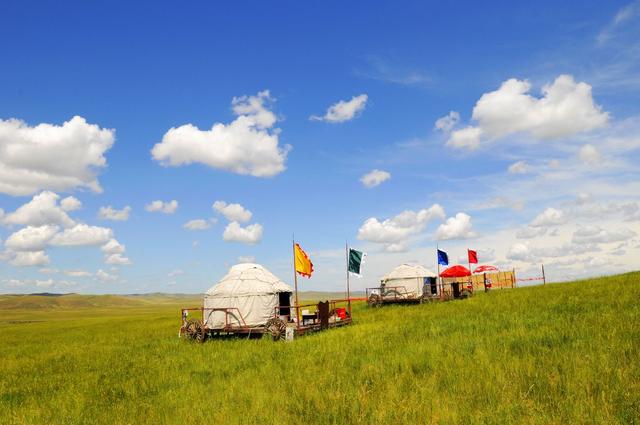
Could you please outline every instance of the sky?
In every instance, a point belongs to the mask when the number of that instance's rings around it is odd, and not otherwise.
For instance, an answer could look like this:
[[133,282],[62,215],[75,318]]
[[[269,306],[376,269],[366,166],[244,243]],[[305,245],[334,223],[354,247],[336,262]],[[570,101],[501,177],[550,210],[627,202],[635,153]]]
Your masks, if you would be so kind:
[[238,262],[259,262],[287,283],[293,283],[292,239],[299,243],[315,263],[313,277],[299,279],[300,290],[341,291],[345,286],[345,244],[367,253],[362,279],[352,279],[353,290],[374,286],[385,273],[401,263],[416,263],[436,271],[436,245],[447,252],[452,263],[466,263],[466,249],[477,250],[480,263],[494,265],[525,278],[540,276],[542,263],[551,282],[637,270],[640,240],[640,2],[611,1],[555,2],[318,2],[40,2],[8,0],[0,8],[0,38],[4,40],[0,68],[0,292],[154,293],[202,293]]

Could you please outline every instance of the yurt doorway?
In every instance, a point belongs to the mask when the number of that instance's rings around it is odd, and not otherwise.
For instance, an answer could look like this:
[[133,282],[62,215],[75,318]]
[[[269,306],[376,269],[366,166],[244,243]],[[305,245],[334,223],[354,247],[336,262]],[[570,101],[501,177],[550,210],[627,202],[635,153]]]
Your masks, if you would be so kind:
[[281,316],[286,316],[290,317],[291,315],[290,308],[290,304],[291,292],[280,292],[278,293],[279,299],[278,304],[280,307],[279,311]]

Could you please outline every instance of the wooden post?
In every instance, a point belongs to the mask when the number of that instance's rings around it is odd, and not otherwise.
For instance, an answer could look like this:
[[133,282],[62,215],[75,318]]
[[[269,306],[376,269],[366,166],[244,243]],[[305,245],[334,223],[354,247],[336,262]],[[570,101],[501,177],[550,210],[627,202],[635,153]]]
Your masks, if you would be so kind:
[[345,240],[346,258],[346,272],[347,292],[348,308],[349,314],[350,319],[351,317],[351,309],[350,294],[350,290],[349,269],[349,251],[348,244]]
[[443,286],[442,279],[440,276],[440,272],[439,253],[438,254],[439,249],[438,245],[437,243],[436,250],[437,270],[437,274],[438,274],[437,278],[439,282],[440,290],[439,296],[442,300],[443,296],[443,292],[444,288]]
[[546,279],[544,265],[543,263],[541,266],[542,271],[543,285],[544,287],[546,284]]
[[512,269],[512,273],[511,277],[512,285],[511,287],[513,288],[517,286],[516,284],[516,280],[515,269],[516,268]]
[[295,301],[296,305],[295,309],[296,313],[296,325],[299,329],[300,325],[300,315],[299,306],[298,291],[297,278],[296,263],[295,240],[295,236],[292,236],[293,263],[294,280],[295,290]]

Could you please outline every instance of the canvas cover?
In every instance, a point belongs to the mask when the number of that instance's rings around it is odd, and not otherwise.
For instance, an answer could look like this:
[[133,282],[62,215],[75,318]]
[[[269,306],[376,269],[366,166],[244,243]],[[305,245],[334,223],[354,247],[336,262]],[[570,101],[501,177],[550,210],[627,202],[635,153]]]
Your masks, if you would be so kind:
[[261,265],[250,263],[244,263],[233,266],[225,276],[204,294],[204,308],[235,308],[232,314],[227,315],[223,312],[205,312],[205,319],[207,327],[213,329],[225,327],[225,316],[227,316],[227,324],[236,326],[243,325],[240,315],[244,318],[244,323],[248,326],[255,326],[264,325],[269,318],[273,317],[276,308],[279,304],[279,293],[289,293],[289,304],[291,304],[291,296],[293,289],[283,282]]
[[388,287],[394,287],[401,286],[405,288],[409,297],[418,297],[422,295],[425,278],[430,278],[437,277],[437,275],[431,271],[420,265],[403,264],[395,268],[381,279],[381,283],[385,284]]

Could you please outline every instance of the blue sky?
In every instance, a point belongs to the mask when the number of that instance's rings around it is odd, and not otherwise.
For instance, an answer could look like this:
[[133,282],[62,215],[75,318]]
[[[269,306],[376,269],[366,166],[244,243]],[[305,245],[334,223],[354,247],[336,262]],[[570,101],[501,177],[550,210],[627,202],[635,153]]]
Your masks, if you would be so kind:
[[[536,276],[541,262],[555,281],[635,269],[640,248],[640,154],[640,3],[630,2],[538,3],[531,5],[497,2],[491,4],[436,2],[351,3],[249,2],[181,4],[165,3],[9,2],[3,3],[0,24],[4,52],[0,57],[0,193],[1,219],[0,292],[64,291],[100,293],[202,292],[238,261],[256,260],[290,283],[292,233],[313,258],[317,272],[302,289],[339,290],[344,286],[344,241],[369,253],[365,276],[355,287],[374,284],[382,274],[401,262],[417,262],[434,269],[436,242],[458,261],[469,247],[480,251],[480,261],[515,270],[523,276]],[[148,211],[155,200],[160,211]],[[175,199],[178,207],[164,206]]]

